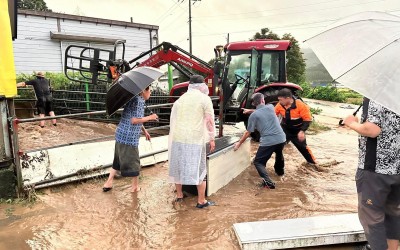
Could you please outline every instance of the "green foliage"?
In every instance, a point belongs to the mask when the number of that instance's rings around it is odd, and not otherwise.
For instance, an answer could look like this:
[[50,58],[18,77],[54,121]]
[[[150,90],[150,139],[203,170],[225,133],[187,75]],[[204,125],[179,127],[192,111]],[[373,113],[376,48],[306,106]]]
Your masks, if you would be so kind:
[[336,102],[343,102],[346,100],[345,96],[338,91],[337,88],[336,88],[332,86],[325,86],[327,87],[317,86],[319,87],[315,87],[311,93],[309,94],[308,98],[320,100],[324,100]]
[[304,58],[297,40],[290,34],[284,34],[282,38],[284,40],[290,40],[291,42],[291,49],[287,51],[287,73],[288,81],[290,82],[299,83],[305,81],[305,72],[306,66]]
[[75,83],[73,83],[62,73],[58,73],[46,72],[45,75],[46,78],[50,80],[50,84],[52,88],[53,89],[57,90],[62,89],[66,89],[67,85],[73,84]]
[[253,38],[249,40],[266,39],[280,40],[279,36],[267,28],[262,28],[261,31],[261,33],[257,32],[253,37]]
[[[66,77],[64,73],[63,73],[44,72],[47,79],[49,79],[50,83],[52,89],[56,90],[65,89],[69,86],[74,85],[80,85],[81,83],[74,81],[72,81]],[[17,82],[25,82],[36,78],[36,72],[32,72],[34,73],[28,75],[23,73],[19,74],[16,75]],[[73,79],[80,80],[88,80],[78,73],[72,74],[74,73],[69,73],[69,77]],[[102,77],[102,80],[106,80],[106,77]],[[90,78],[90,74],[85,77]]]
[[52,10],[48,8],[45,1],[43,0],[18,0],[17,3],[17,8],[20,9],[35,10],[39,11],[43,11],[52,12]]
[[[297,40],[289,33],[282,35],[282,40],[290,40],[291,42],[291,48],[287,52],[287,77],[289,82],[298,83],[305,81],[305,70],[306,66],[304,58]],[[268,39],[281,40],[279,36],[267,28],[263,28],[261,32],[257,32],[250,40],[262,39]]]
[[357,92],[354,91],[350,89],[342,88],[344,89],[340,89],[341,94],[343,94],[344,95],[346,99],[346,103],[348,103],[356,105],[361,105],[363,100],[363,96]]
[[311,87],[310,83],[303,82],[299,85],[303,88],[303,92],[299,95],[302,97],[313,99],[330,101],[335,102],[345,102],[346,100],[346,96],[342,93],[335,87],[330,84],[330,85],[323,87],[325,86]]
[[[79,85],[83,84],[75,81],[72,81],[66,77],[64,73],[45,72],[45,77],[50,80],[50,85],[53,90],[64,90],[69,88],[70,86],[75,85]],[[34,93],[33,88],[28,87],[26,88],[19,88],[18,90],[18,94],[20,98],[27,99],[34,99],[35,97]],[[17,82],[25,82],[36,78],[36,72],[31,73],[33,74],[27,74],[21,73],[16,76]],[[73,79],[80,80],[88,80],[78,73],[69,73],[69,77]],[[87,77],[91,78],[90,77],[89,74]]]
[[301,97],[313,99],[324,100],[328,101],[348,103],[358,105],[362,105],[363,96],[360,94],[352,90],[344,88],[339,89],[334,86],[330,85],[323,87],[324,86],[312,87],[308,82],[303,82],[299,84],[303,90],[300,94]]
[[363,98],[363,96],[357,92],[354,91],[350,89],[344,88],[339,90],[341,91],[340,92],[345,95],[346,98]]
[[311,114],[316,114],[317,115],[321,113],[322,111],[322,109],[318,108],[311,108],[313,107],[310,108]]
[[315,134],[319,132],[324,131],[330,130],[330,128],[329,127],[322,124],[314,120],[313,120],[311,124],[310,125],[309,129],[307,131],[312,134]]

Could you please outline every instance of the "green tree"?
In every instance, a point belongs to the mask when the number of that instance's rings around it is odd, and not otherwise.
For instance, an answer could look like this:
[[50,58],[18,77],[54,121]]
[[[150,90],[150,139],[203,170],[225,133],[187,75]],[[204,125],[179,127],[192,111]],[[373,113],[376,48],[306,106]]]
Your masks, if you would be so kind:
[[52,12],[52,10],[48,8],[44,0],[18,0],[17,4],[17,8],[20,9],[35,10],[39,11],[43,11]]
[[303,53],[301,51],[297,40],[290,34],[284,34],[282,39],[276,34],[271,31],[271,30],[267,28],[262,28],[261,32],[257,32],[250,40],[264,39],[283,40],[291,40],[291,47],[289,51],[288,49],[287,56],[287,75],[288,81],[296,83],[301,83],[305,81],[305,69],[306,65],[303,57]]
[[256,33],[251,40],[263,39],[267,39],[280,40],[279,36],[267,28],[263,28],[262,30],[261,28],[261,33],[259,32]]
[[298,42],[290,33],[283,35],[282,40],[290,40],[291,42],[291,47],[289,51],[287,51],[287,73],[288,81],[296,83],[300,83],[305,81],[305,78],[306,64]]

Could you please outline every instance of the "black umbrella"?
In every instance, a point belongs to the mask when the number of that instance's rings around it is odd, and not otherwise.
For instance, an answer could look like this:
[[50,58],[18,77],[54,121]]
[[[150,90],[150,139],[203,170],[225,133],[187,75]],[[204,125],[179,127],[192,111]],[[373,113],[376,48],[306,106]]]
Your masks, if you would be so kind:
[[123,107],[129,100],[140,93],[145,89],[153,82],[165,73],[158,69],[150,67],[139,67],[131,70],[121,75],[115,84],[113,84],[109,90],[106,95],[106,109],[108,114],[111,115],[116,112],[119,108]]

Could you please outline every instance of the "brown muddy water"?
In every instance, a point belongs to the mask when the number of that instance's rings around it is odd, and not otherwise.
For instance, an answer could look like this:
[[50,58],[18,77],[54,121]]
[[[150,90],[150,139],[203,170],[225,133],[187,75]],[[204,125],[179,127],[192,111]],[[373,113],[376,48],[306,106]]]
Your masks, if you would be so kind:
[[[353,109],[344,109],[338,104],[309,100],[309,106],[322,108],[322,114],[314,116],[317,121],[331,128],[327,131],[307,136],[308,143],[317,159],[319,166],[311,167],[304,164],[304,159],[292,144],[287,145],[284,151],[286,167],[285,181],[280,181],[274,173],[272,166],[273,158],[269,161],[267,167],[272,179],[277,182],[277,189],[271,190],[258,188],[259,178],[253,165],[249,166],[245,171],[230,183],[208,199],[217,202],[217,206],[200,209],[195,208],[196,197],[187,197],[182,204],[174,204],[174,186],[168,182],[168,162],[162,163],[143,169],[140,180],[142,191],[136,194],[130,194],[130,180],[126,178],[115,179],[113,191],[102,193],[103,178],[41,190],[36,193],[40,201],[29,206],[17,204],[0,204],[0,249],[240,249],[232,225],[236,223],[265,220],[282,219],[357,212],[357,202],[354,178],[357,160],[357,135],[353,132],[337,126],[338,118],[352,113]],[[257,143],[252,143],[252,158],[258,146]],[[25,141],[29,141],[30,136],[20,135]],[[352,247],[340,246],[336,249],[353,249]],[[42,133],[36,126],[31,132]],[[319,248],[313,249],[334,249],[332,247]],[[61,129],[56,133],[63,134]],[[103,135],[110,134],[104,131]]]

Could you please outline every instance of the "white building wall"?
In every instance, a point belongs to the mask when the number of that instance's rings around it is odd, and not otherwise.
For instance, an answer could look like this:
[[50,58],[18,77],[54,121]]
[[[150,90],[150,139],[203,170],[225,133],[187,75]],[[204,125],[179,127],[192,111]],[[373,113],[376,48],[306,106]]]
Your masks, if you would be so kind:
[[[65,40],[61,41],[51,39],[50,32],[56,33],[59,32],[82,36],[91,36],[105,38],[123,39],[126,40],[125,47],[125,59],[128,61],[155,46],[155,41],[150,39],[158,32],[158,26],[142,25],[145,27],[128,27],[132,23],[115,21],[115,25],[112,20],[100,19],[104,22],[109,22],[109,24],[103,23],[89,22],[80,20],[72,20],[80,17],[54,13],[53,16],[39,15],[19,14],[18,16],[18,38],[13,42],[16,72],[21,73],[31,74],[38,71],[53,72],[63,72],[64,58],[65,48],[70,45],[79,45],[97,47],[104,49],[113,50],[112,44]],[[117,59],[121,56],[121,50],[117,50]],[[73,18],[63,18],[63,16],[68,16]],[[90,18],[82,17],[84,19],[94,19]],[[152,28],[146,28],[147,26]]]
[[59,41],[52,41],[50,38],[50,31],[57,31],[57,20],[43,17],[18,15],[18,23],[17,38],[13,44],[14,56],[16,71],[18,73],[25,73],[30,74],[35,71],[62,72],[60,45]]

